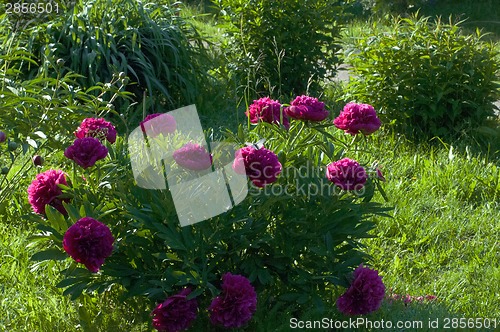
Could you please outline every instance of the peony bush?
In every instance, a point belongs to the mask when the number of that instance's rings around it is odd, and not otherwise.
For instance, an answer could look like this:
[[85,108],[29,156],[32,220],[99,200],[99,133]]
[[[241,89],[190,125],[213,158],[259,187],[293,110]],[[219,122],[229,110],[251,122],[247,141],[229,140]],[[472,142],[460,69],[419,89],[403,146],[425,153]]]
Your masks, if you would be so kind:
[[[298,96],[288,104],[266,97],[255,101],[246,112],[249,119],[247,127],[241,126],[236,133],[227,132],[225,142],[236,147],[231,167],[234,172],[248,175],[248,195],[226,212],[195,224],[181,227],[170,191],[140,188],[134,181],[125,134],[117,132],[113,124],[98,118],[86,118],[75,131],[76,141],[64,149],[65,162],[59,170],[50,169],[39,174],[28,188],[29,201],[37,218],[41,232],[33,241],[44,243],[45,249],[32,257],[36,261],[55,260],[63,261],[59,286],[74,300],[84,292],[88,294],[108,292],[119,295],[121,302],[143,297],[142,318],[158,331],[180,331],[212,325],[214,329],[259,329],[260,322],[252,318],[260,312],[285,308],[289,315],[300,316],[315,308],[319,313],[338,307],[338,315],[362,315],[377,310],[386,291],[378,272],[363,266],[370,260],[360,240],[370,236],[375,216],[386,216],[387,209],[372,201],[376,189],[384,192],[379,182],[386,181],[380,170],[354,147],[360,140],[352,140],[351,135],[367,136],[380,127],[380,122],[370,105],[349,104],[346,108],[368,110],[341,115],[334,121],[324,103],[311,96]],[[198,142],[177,132],[175,117],[169,114],[153,114],[137,124],[153,143],[177,142],[172,158],[164,158],[164,170],[179,169],[189,173],[192,181],[214,169],[218,156]],[[212,195],[202,188],[194,196]]]

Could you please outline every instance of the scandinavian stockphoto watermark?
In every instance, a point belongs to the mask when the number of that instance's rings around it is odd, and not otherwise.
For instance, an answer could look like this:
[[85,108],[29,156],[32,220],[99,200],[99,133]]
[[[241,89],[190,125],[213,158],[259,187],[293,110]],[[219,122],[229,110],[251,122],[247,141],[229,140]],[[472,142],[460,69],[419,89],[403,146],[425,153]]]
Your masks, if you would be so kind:
[[[276,183],[262,188],[251,184],[249,191],[249,196],[257,196],[263,194],[267,196],[300,196],[309,199],[315,196],[338,196],[345,192],[340,186],[333,185],[331,181],[327,179],[326,174],[327,166],[315,166],[311,164],[306,164],[299,167],[288,166],[283,169],[279,176],[288,179],[282,183]],[[353,188],[352,193],[358,196],[364,195],[366,190],[366,185],[349,182],[349,178],[356,179],[359,175],[357,170],[350,170],[350,173],[336,174],[334,176],[344,178],[346,183],[351,184]],[[255,167],[252,173],[259,177],[261,173],[266,177],[274,171],[271,167],[267,167],[261,168]],[[250,165],[249,169],[252,169],[252,165]]]

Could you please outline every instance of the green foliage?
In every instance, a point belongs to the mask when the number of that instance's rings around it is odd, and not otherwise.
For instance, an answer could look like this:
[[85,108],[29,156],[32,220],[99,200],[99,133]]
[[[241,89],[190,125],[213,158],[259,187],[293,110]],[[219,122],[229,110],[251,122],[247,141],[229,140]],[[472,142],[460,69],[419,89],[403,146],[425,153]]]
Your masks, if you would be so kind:
[[[312,124],[293,120],[289,131],[261,122],[254,130],[246,131],[241,127],[237,134],[229,132],[227,141],[238,146],[262,138],[266,139],[266,147],[279,153],[283,168],[279,181],[263,189],[251,188],[247,197],[228,212],[190,226],[180,227],[175,206],[169,191],[144,189],[136,186],[129,164],[128,148],[123,137],[117,139],[116,144],[109,146],[111,160],[96,167],[83,171],[76,167],[71,174],[71,186],[61,186],[71,203],[65,205],[69,217],[65,217],[52,207],[46,207],[46,218],[38,220],[41,232],[35,240],[47,244],[47,249],[33,256],[35,260],[57,260],[62,258],[62,238],[67,228],[84,216],[92,217],[109,225],[116,240],[113,254],[107,258],[100,274],[91,273],[74,262],[61,272],[65,277],[57,286],[65,289],[63,293],[76,300],[84,293],[107,293],[111,288],[123,290],[122,299],[127,301],[134,298],[147,297],[137,311],[146,313],[153,309],[154,303],[186,286],[192,287],[202,309],[208,307],[213,296],[218,295],[221,276],[227,272],[244,275],[249,278],[263,302],[258,304],[264,308],[286,306],[290,312],[305,313],[313,304],[320,313],[331,309],[340,288],[349,285],[349,274],[355,267],[369,260],[359,240],[369,237],[374,224],[370,219],[375,215],[384,216],[387,209],[371,201],[379,179],[371,177],[363,190],[352,192],[342,191],[326,179],[324,166],[340,157],[360,153],[351,143],[347,143],[343,132],[330,133],[332,124]],[[206,315],[202,315],[204,324],[208,323]]]
[[[80,76],[65,70],[54,61],[45,65],[50,72],[30,80],[23,80],[20,70],[27,63],[38,65],[34,56],[21,48],[13,47],[4,54],[0,54],[0,84],[1,88],[0,105],[2,112],[0,119],[0,130],[6,133],[7,141],[0,145],[0,167],[5,175],[0,174],[0,214],[13,219],[17,212],[5,208],[10,204],[19,214],[26,201],[25,193],[27,182],[36,171],[32,161],[33,156],[40,155],[49,166],[60,163],[61,153],[74,138],[73,132],[84,117],[107,117],[111,114],[118,115],[111,105],[113,100],[127,98],[131,93],[124,92],[116,77],[106,84],[101,83],[86,90],[80,89],[76,81]],[[15,35],[11,35],[6,43],[12,42]]]
[[414,18],[394,18],[387,32],[378,34],[368,31],[354,42],[354,51],[349,54],[347,60],[353,67],[353,76],[348,87],[348,98],[370,103],[376,107],[386,123],[393,122],[399,131],[418,137],[453,135],[463,129],[476,127],[493,114],[494,107],[493,102],[499,99],[497,50],[492,45],[481,41],[479,32],[475,35],[463,35],[458,23],[443,23],[438,19],[431,23],[428,18]]
[[433,0],[358,0],[362,4],[365,10],[369,10],[369,11],[374,14],[399,13],[404,14],[404,13],[413,12],[426,5],[433,2]]
[[[141,101],[145,92],[153,102],[153,108],[173,108],[192,103],[197,93],[198,84],[203,74],[200,64],[203,47],[196,31],[186,24],[181,18],[174,15],[174,10],[165,5],[127,0],[97,0],[87,1],[81,0],[72,9],[45,25],[40,25],[31,31],[32,36],[28,42],[29,47],[42,59],[64,59],[66,68],[83,76],[77,82],[85,89],[103,82],[109,82],[118,72],[123,72],[131,79],[127,89],[135,95],[134,101]],[[31,68],[31,78],[37,71],[46,72],[48,68],[42,63],[41,67]],[[120,109],[128,107],[118,103],[116,107]]]
[[314,94],[319,93],[318,87],[322,79],[333,76],[339,61],[335,54],[340,48],[338,41],[342,17],[342,8],[339,1],[308,0],[274,1],[254,0],[250,1],[234,0],[215,0],[214,3],[219,7],[228,35],[227,43],[223,46],[227,52],[228,70],[239,77],[238,84],[249,85],[259,93],[267,93],[274,89],[278,90],[273,94],[279,96],[286,91],[297,95],[307,93]]

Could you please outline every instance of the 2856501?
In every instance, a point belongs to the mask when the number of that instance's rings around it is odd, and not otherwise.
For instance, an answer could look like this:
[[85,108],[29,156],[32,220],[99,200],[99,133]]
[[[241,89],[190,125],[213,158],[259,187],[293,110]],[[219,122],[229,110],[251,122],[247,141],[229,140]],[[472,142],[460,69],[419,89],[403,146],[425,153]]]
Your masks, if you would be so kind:
[[34,14],[49,13],[47,14],[54,13],[59,13],[59,4],[50,2],[43,3],[45,2],[32,3],[22,2],[20,3],[6,3],[5,8],[7,14]]

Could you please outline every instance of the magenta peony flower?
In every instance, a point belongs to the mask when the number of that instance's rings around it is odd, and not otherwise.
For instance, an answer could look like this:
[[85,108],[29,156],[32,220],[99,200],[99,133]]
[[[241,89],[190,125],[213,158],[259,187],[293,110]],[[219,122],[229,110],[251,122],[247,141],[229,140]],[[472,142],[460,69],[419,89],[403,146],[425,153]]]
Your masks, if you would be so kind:
[[385,294],[385,287],[380,276],[378,275],[378,271],[365,268],[362,264],[354,271],[353,280],[349,288],[337,301],[337,306],[340,312],[347,315],[362,315],[370,313],[379,309]]
[[285,113],[292,118],[301,120],[320,121],[324,120],[328,117],[329,113],[325,108],[324,103],[320,101],[316,98],[303,95],[295,98],[291,103],[289,107],[285,108]]
[[232,166],[235,172],[241,174],[246,174],[255,185],[261,188],[276,181],[278,176],[282,170],[282,166],[275,153],[263,147],[257,149],[253,146],[247,146],[236,151],[235,155],[235,159]]
[[240,275],[234,275],[227,273],[223,276],[222,291],[220,295],[213,299],[208,309],[212,324],[222,326],[226,328],[239,328],[249,321],[256,310],[257,296],[255,291],[248,279]]
[[[154,113],[156,114],[151,114],[147,116],[144,120],[140,122],[141,130],[142,128],[143,133],[147,133],[151,137],[155,137],[161,134],[168,134],[173,133],[176,129],[177,125],[175,119],[172,115],[168,114],[160,113]],[[162,117],[153,121],[149,121],[156,118],[158,117]]]
[[83,138],[77,138],[72,145],[65,150],[64,154],[67,158],[75,161],[79,165],[85,169],[91,167],[95,165],[96,161],[102,159],[106,157],[108,153],[108,149],[97,139],[92,137],[87,137]]
[[187,296],[192,292],[189,288],[184,288],[181,292],[168,298],[154,309],[151,314],[153,316],[152,323],[154,328],[160,331],[176,332],[186,330],[197,316],[198,304],[196,299],[187,300]]
[[63,199],[59,198],[63,191],[58,186],[58,184],[67,185],[65,174],[59,170],[53,170],[51,169],[37,175],[28,188],[28,199],[35,213],[41,214],[45,214],[45,206],[49,205],[55,208],[64,215],[68,215],[62,203],[63,202],[69,202],[69,198]]
[[344,190],[358,190],[362,188],[366,182],[368,177],[366,171],[357,161],[345,158],[338,161],[330,163],[327,167],[326,173],[326,177],[332,182],[339,187]]
[[110,230],[106,225],[90,217],[85,217],[80,219],[65,232],[63,240],[63,249],[77,262],[84,264],[87,269],[94,273],[98,271],[106,258],[110,256],[112,252],[114,239]]
[[367,104],[348,103],[340,114],[333,122],[336,127],[352,135],[360,133],[367,135],[371,134],[379,129],[381,125],[380,119],[378,118],[374,109],[371,105]]
[[173,153],[173,157],[177,164],[184,168],[192,170],[204,170],[210,168],[212,164],[212,157],[208,151],[202,146],[198,144],[192,143],[188,143]]
[[259,122],[265,122],[277,124],[279,125],[281,122],[281,117],[283,117],[283,126],[288,129],[290,125],[287,115],[283,112],[281,116],[281,104],[277,100],[273,100],[268,97],[264,97],[253,101],[253,103],[245,113],[250,119],[250,123],[256,124]]
[[96,138],[102,141],[106,139],[111,143],[115,143],[117,134],[115,127],[109,122],[102,118],[85,118],[82,122],[75,133],[76,138],[92,137]]

